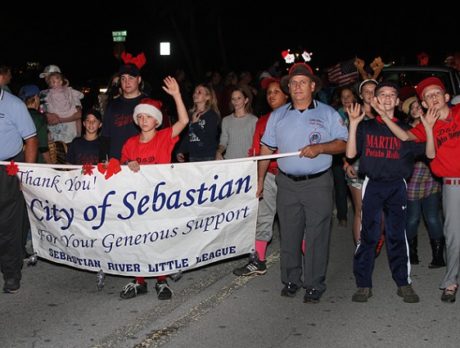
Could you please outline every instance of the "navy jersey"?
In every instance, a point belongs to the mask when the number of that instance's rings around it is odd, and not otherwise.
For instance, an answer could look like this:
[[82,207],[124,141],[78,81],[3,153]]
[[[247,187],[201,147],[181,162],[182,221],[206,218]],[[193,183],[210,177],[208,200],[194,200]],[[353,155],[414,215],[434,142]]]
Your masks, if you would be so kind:
[[101,137],[91,141],[86,140],[84,137],[80,137],[73,140],[68,150],[66,159],[68,163],[75,164],[96,164],[104,161],[108,159],[108,142],[107,138]]
[[133,115],[134,109],[141,100],[147,96],[142,94],[137,97],[130,99],[126,99],[122,96],[110,102],[104,115],[102,130],[102,135],[110,139],[110,148],[109,157],[113,157],[120,160],[121,154],[121,150],[126,140],[133,136],[139,134],[139,128],[134,124]]
[[[412,175],[414,160],[415,156],[423,152],[425,147],[424,144],[418,144],[412,141],[408,141],[404,142],[397,138],[383,122],[380,117],[359,123],[357,130],[357,151],[360,158],[359,167],[359,172],[373,180],[382,181],[389,181],[408,178]],[[399,121],[401,120],[393,119],[402,129],[410,129],[410,126]]]

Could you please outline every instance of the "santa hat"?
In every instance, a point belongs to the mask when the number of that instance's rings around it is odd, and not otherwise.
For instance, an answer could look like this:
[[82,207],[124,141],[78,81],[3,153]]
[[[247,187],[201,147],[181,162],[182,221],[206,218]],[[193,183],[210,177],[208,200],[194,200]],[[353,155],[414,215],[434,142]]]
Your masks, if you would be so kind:
[[158,123],[156,127],[157,128],[162,124],[162,120],[163,116],[161,111],[162,103],[161,101],[148,98],[145,98],[140,101],[140,103],[135,107],[133,115],[134,122],[137,126],[138,124],[137,116],[140,114],[145,114],[152,117],[156,119]]

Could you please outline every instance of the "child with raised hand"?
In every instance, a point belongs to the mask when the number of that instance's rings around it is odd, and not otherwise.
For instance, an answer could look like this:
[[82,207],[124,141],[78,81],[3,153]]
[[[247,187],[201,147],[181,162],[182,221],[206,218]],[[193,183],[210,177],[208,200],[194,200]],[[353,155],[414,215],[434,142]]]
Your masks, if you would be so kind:
[[[156,129],[162,125],[163,116],[161,110],[162,103],[160,101],[147,98],[141,100],[139,104],[135,107],[133,115],[134,121],[141,129],[140,134],[132,137],[127,140],[123,146],[121,157],[121,163],[125,163],[134,172],[138,172],[142,164],[164,164],[171,163],[171,157],[174,146],[179,139],[179,135],[188,124],[189,118],[181,96],[179,86],[176,80],[168,75],[163,81],[164,83],[163,90],[174,98],[178,115],[178,119],[173,126],[160,130]],[[128,299],[147,292],[147,284],[144,277],[136,277],[136,279],[124,286],[120,294],[120,298]],[[155,287],[159,300],[166,300],[172,298],[172,292],[168,285],[166,276],[157,276],[157,283]]]
[[406,220],[407,194],[405,178],[411,175],[413,169],[414,157],[418,149],[411,144],[402,142],[394,135],[382,119],[387,118],[393,123],[397,123],[406,128],[409,127],[395,117],[395,111],[399,101],[399,87],[391,82],[383,82],[376,85],[374,101],[372,105],[379,114],[376,118],[363,122],[365,114],[357,104],[352,105],[347,110],[350,122],[348,141],[346,147],[346,155],[348,159],[360,158],[359,171],[365,175],[362,198],[362,217],[361,240],[355,251],[353,269],[358,290],[352,295],[352,302],[367,302],[372,295],[372,274],[374,269],[376,246],[379,240],[381,232],[380,227],[382,212],[384,212],[385,226],[385,235],[389,263],[393,279],[398,287],[397,294],[407,303],[419,303],[419,297],[415,292],[411,284],[409,259],[406,232]]

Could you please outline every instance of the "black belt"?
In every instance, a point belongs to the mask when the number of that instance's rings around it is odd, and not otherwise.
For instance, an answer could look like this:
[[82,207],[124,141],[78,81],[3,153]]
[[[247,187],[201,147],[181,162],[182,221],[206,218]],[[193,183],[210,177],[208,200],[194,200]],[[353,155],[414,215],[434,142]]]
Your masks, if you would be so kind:
[[279,169],[279,171],[280,173],[294,181],[302,181],[317,178],[328,172],[328,169],[325,170],[320,172],[308,175],[301,175],[299,176],[288,174]]
[[18,162],[22,162],[24,161],[24,157],[20,157],[23,155],[23,151],[21,148],[21,151],[17,154],[14,156],[13,157],[2,160],[2,161],[9,162],[13,161]]

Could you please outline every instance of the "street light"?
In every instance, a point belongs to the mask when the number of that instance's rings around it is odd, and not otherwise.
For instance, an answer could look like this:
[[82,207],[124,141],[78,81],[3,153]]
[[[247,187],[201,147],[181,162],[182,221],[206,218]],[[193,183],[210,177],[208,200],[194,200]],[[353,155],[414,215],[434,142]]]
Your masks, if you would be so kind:
[[160,42],[160,55],[163,56],[169,56],[170,54],[170,42]]

